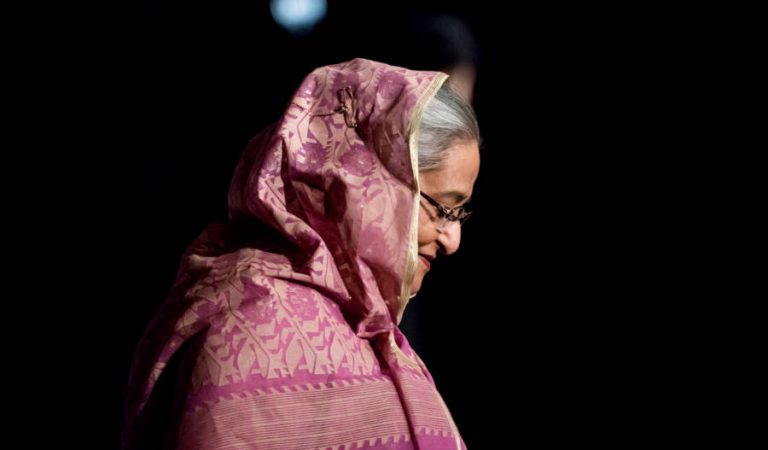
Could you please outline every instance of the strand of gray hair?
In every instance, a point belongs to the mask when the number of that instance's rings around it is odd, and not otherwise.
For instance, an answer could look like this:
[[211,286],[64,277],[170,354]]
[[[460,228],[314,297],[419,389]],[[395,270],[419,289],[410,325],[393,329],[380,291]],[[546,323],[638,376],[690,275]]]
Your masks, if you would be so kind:
[[448,150],[458,142],[466,142],[471,141],[480,142],[480,136],[478,124],[473,108],[458,94],[451,89],[448,85],[444,84],[424,108],[419,128],[418,150],[420,171],[435,170],[440,168]]

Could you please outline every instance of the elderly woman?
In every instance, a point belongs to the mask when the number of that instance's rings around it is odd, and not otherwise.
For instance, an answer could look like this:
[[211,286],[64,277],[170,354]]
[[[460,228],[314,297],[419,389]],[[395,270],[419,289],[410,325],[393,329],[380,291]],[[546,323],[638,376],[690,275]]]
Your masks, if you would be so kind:
[[172,291],[138,346],[131,377],[123,441],[123,448],[233,449],[464,449],[462,439],[426,368],[397,327],[407,302],[418,291],[435,258],[454,253],[460,245],[461,223],[470,215],[466,208],[479,172],[479,130],[472,108],[445,85],[446,75],[435,72],[417,72],[357,58],[346,63],[319,68],[305,78],[280,120],[251,140],[236,168],[229,195],[229,222],[211,225],[186,251]]

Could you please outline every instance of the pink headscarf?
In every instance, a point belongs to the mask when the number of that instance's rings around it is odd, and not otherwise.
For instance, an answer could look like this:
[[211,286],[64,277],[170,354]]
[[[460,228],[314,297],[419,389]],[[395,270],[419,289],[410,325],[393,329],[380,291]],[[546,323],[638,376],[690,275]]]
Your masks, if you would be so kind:
[[357,58],[346,63],[319,68],[305,78],[280,121],[253,138],[237,166],[229,193],[230,223],[211,225],[186,251],[172,293],[148,329],[138,349],[131,378],[123,445],[132,446],[146,429],[161,377],[172,379],[173,426],[165,431],[165,445],[183,449],[293,449],[313,448],[354,449],[437,449],[464,448],[461,438],[428,372],[396,326],[409,299],[416,262],[418,203],[417,125],[423,108],[446,79],[444,73],[411,71]]

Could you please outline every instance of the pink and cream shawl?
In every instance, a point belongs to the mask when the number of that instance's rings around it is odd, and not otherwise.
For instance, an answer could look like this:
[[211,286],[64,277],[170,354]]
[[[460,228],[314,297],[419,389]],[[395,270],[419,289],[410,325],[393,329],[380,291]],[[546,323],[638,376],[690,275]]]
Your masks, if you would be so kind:
[[430,375],[397,326],[408,299],[416,258],[418,176],[416,138],[411,127],[418,123],[422,109],[447,77],[441,73],[412,71],[358,58],[345,63],[319,68],[306,77],[279,121],[253,138],[237,166],[229,193],[230,223],[210,225],[185,253],[174,288],[140,343],[131,374],[123,445],[130,448],[145,439],[160,386],[169,385],[169,410],[159,413],[167,420],[163,446],[181,449],[459,449],[464,445]]

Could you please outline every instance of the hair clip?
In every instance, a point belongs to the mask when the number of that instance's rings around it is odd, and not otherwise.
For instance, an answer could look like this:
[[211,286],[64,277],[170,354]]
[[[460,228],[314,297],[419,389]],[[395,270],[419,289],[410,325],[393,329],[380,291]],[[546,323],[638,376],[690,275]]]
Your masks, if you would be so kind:
[[343,114],[346,125],[351,128],[357,127],[358,123],[356,116],[357,114],[357,98],[352,93],[351,87],[346,87],[337,91],[337,94],[340,104],[337,108],[336,111]]

